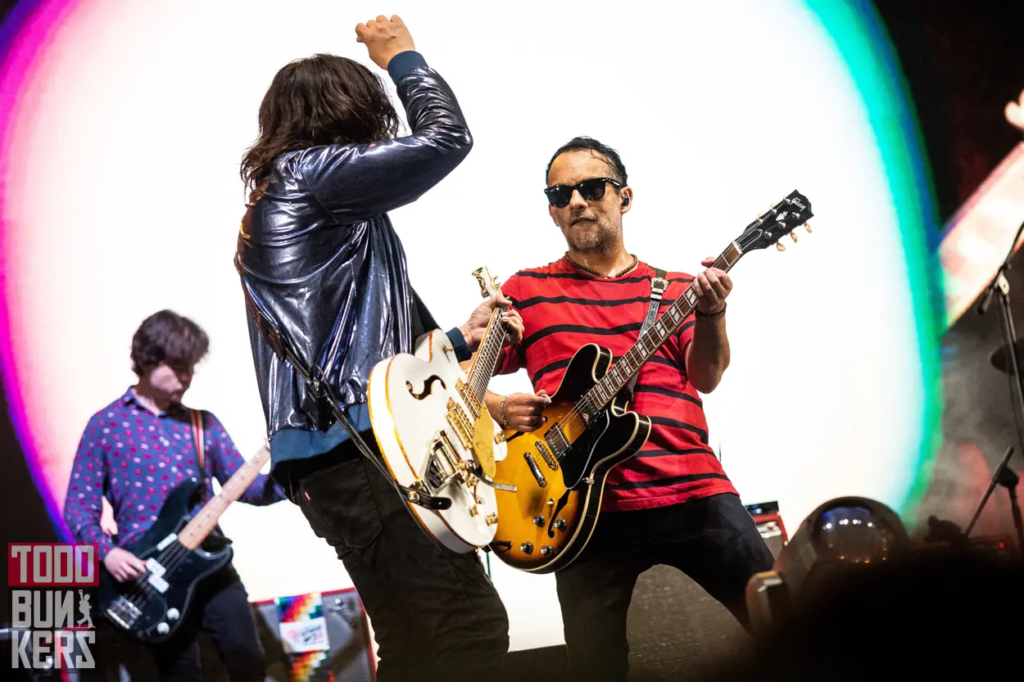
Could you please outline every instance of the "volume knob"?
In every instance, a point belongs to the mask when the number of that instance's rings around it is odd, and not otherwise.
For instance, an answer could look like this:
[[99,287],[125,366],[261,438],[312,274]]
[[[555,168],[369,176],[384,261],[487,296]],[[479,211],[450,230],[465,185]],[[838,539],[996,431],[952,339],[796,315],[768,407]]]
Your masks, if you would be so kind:
[[528,554],[532,554],[534,548],[532,542],[526,542],[521,544],[520,548],[523,553]]
[[554,522],[554,528],[560,531],[564,531],[567,526],[567,522],[563,519],[559,519]]
[[157,632],[161,635],[165,635],[169,633],[170,629],[169,625],[165,622],[160,622],[156,627]]
[[179,619],[180,615],[179,609],[174,608],[168,609],[167,616],[168,620],[175,621]]
[[545,517],[542,515],[538,515],[533,518],[533,523],[539,527],[543,527],[545,523]]
[[542,556],[547,557],[552,555],[554,550],[551,546],[547,545],[542,546],[540,551]]

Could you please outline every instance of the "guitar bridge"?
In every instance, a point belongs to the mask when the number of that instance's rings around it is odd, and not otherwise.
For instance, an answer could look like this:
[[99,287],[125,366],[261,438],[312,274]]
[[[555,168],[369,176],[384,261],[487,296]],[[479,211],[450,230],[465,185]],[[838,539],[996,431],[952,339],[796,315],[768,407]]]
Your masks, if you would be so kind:
[[131,629],[141,615],[141,611],[129,600],[123,596],[119,596],[104,613],[124,629]]
[[536,480],[539,487],[543,488],[547,486],[547,482],[537,463],[533,457],[529,452],[525,452],[523,456],[531,472]]

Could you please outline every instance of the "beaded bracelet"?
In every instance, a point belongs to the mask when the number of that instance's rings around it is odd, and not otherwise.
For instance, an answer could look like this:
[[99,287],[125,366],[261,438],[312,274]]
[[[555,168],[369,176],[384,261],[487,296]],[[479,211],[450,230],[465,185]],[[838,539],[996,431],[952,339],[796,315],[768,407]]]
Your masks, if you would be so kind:
[[707,319],[712,319],[717,318],[723,315],[726,311],[727,306],[727,302],[723,302],[723,308],[719,311],[715,313],[710,314],[704,313],[699,310],[695,309],[695,315],[700,318]]

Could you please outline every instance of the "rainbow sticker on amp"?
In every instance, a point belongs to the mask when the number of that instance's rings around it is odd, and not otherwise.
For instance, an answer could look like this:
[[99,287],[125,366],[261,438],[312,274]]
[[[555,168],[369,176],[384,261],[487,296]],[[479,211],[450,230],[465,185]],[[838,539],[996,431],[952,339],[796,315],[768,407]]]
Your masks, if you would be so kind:
[[290,667],[290,679],[294,682],[331,682],[335,677],[327,664],[329,653],[329,645],[326,620],[323,615],[321,594],[317,592],[298,596],[281,597],[275,599],[282,648],[289,657]]

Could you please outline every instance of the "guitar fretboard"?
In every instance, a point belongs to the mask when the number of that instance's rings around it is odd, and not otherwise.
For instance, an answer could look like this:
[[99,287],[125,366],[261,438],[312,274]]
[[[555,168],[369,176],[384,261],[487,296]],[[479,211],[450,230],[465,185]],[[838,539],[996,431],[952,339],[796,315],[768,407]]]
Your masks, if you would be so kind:
[[476,397],[478,405],[482,405],[490,381],[501,353],[507,333],[507,326],[502,319],[504,309],[495,308],[481,344],[475,361],[470,371],[468,381],[472,392]]
[[269,460],[270,454],[269,449],[264,447],[258,454],[240,467],[222,487],[221,491],[207,502],[178,535],[179,543],[189,549],[196,549],[215,527],[220,517],[228,507],[240,497],[259,474],[261,468]]
[[[561,456],[573,445],[566,433],[579,433],[581,428],[585,429],[591,417],[597,415],[619,392],[682,324],[695,309],[697,298],[695,287],[692,282],[683,293],[658,319],[615,364],[605,377],[591,388],[560,421],[546,432],[544,439],[557,458]],[[712,266],[728,272],[744,254],[739,245],[734,241],[715,260]],[[570,420],[577,423],[569,425]]]
[[[584,398],[589,400],[595,411],[604,408],[683,323],[695,309],[697,298],[694,282],[683,293],[658,319],[616,363],[609,373],[588,392]],[[728,272],[740,258],[742,254],[737,244],[733,242],[715,261],[712,267]]]

